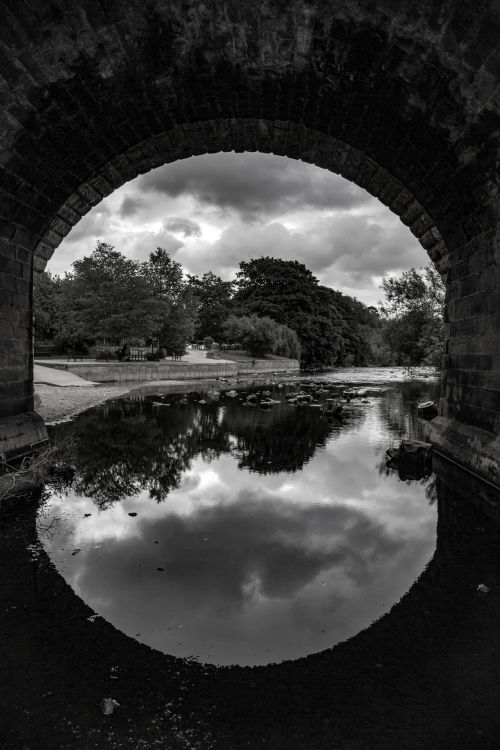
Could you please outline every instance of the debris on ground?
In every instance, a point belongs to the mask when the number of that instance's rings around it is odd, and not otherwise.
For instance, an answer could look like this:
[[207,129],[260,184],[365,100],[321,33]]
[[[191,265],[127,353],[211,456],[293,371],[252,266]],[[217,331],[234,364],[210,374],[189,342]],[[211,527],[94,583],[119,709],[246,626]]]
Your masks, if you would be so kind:
[[117,707],[121,706],[115,699],[108,697],[109,698],[104,698],[100,701],[100,705],[101,711],[104,715],[109,715],[113,714]]

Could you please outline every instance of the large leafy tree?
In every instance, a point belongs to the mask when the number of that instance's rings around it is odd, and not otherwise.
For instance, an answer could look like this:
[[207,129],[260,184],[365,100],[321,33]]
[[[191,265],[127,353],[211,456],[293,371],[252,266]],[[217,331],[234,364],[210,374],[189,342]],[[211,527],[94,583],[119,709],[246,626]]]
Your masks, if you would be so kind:
[[245,316],[239,316],[231,315],[224,324],[223,333],[226,340],[240,343],[253,357],[262,357],[268,354],[273,353],[288,357],[298,358],[300,354],[300,344],[294,331],[284,325],[276,323],[270,316],[259,316],[255,315]]
[[73,263],[73,269],[63,280],[61,287],[61,305],[65,326],[65,331],[71,336],[90,339],[101,338],[115,341],[152,336],[159,327],[164,313],[161,298],[157,295],[145,270],[141,264],[124,256],[107,243],[98,242],[93,252],[89,255]]
[[413,365],[426,364],[439,366],[442,353],[443,329],[444,286],[440,276],[434,266],[430,264],[419,271],[413,268],[398,277],[392,276],[383,280],[381,286],[386,299],[380,309],[385,321],[385,331],[386,339],[398,364]]
[[197,321],[195,333],[195,339],[201,340],[209,336],[218,342],[223,338],[223,324],[230,314],[231,304],[234,288],[234,281],[224,281],[211,271],[206,273],[202,277],[188,276],[188,283],[192,290],[197,306]]
[[182,356],[185,352],[187,343],[193,339],[196,322],[196,303],[189,288],[184,287],[176,299],[169,307],[168,312],[163,319],[161,327],[157,333],[158,340],[161,347],[165,348],[168,354]]
[[268,316],[280,324],[286,325],[295,331],[299,339],[302,352],[302,364],[306,366],[331,366],[339,362],[343,348],[341,315],[329,290],[321,286],[310,270],[297,261],[288,261],[267,257],[240,262],[240,270],[237,275],[237,290],[233,300],[233,310],[238,314]]
[[148,260],[141,265],[141,270],[151,287],[155,295],[168,305],[172,305],[177,302],[185,287],[185,283],[183,279],[183,271],[180,263],[172,259],[165,249],[159,247],[150,254]]

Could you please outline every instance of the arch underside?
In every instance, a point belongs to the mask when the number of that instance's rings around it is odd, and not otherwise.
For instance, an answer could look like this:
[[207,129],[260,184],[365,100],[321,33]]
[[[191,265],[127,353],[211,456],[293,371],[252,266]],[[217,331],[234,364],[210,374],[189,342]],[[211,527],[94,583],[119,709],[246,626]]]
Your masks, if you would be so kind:
[[399,216],[418,239],[444,277],[449,268],[449,258],[445,245],[435,224],[419,202],[396,178],[359,150],[336,138],[292,122],[273,122],[262,119],[219,119],[180,126],[170,131],[153,136],[114,158],[77,189],[58,210],[48,229],[36,246],[34,254],[34,270],[43,270],[56,248],[82,216],[101,200],[127,181],[162,165],[195,155],[225,151],[251,151],[276,154],[300,160],[334,172],[364,188]]
[[1,367],[0,416],[20,415],[32,409],[31,336],[31,269],[41,270],[65,235],[97,202],[127,181],[155,167],[196,154],[229,150],[270,152],[306,161],[340,174],[370,192],[396,213],[417,237],[445,279],[447,291],[445,370],[440,408],[439,439],[452,452],[467,450],[465,460],[499,479],[497,458],[500,427],[500,256],[498,238],[498,174],[500,134],[498,86],[500,26],[494,9],[451,1],[439,8],[381,0],[376,7],[363,0],[334,3],[271,0],[253,5],[230,0],[200,4],[169,0],[102,4],[94,0],[80,0],[69,8],[60,0],[30,8],[21,3],[0,9],[3,33],[0,37],[0,136],[0,272],[4,273],[3,291],[4,333]]

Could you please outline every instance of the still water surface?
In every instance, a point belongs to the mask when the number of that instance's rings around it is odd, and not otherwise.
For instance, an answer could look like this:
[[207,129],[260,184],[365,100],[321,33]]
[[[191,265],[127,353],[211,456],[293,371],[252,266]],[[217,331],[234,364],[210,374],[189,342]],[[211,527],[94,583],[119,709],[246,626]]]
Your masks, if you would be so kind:
[[[216,664],[263,664],[296,658],[328,648],[367,627],[400,600],[431,559],[436,542],[436,507],[432,503],[432,479],[402,482],[396,473],[385,469],[384,452],[403,436],[416,436],[416,402],[437,397],[437,381],[403,381],[401,371],[354,370],[284,383],[247,386],[232,399],[219,383],[220,399],[211,390],[182,395],[139,395],[107,403],[53,429],[53,440],[74,441],[76,471],[61,495],[52,495],[41,512],[45,527],[55,522],[42,541],[53,563],[76,593],[99,615],[130,636],[166,653]],[[328,420],[316,406],[291,406],[286,402],[291,393],[316,389],[302,384],[322,381],[325,390],[340,383],[374,383],[382,391],[344,404],[342,416]],[[266,389],[277,402],[267,411],[243,405],[249,392],[260,394]],[[319,403],[333,393],[319,393],[314,398]]]

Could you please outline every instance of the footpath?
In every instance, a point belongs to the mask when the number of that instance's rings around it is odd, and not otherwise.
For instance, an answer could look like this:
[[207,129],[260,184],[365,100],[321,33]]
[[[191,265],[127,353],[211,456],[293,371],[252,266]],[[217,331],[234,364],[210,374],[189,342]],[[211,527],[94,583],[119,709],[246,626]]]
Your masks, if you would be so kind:
[[56,369],[52,367],[48,367],[35,363],[34,368],[34,384],[41,384],[54,386],[67,387],[73,386],[80,387],[85,387],[98,386],[97,382],[84,379],[77,375],[69,371],[65,370]]

